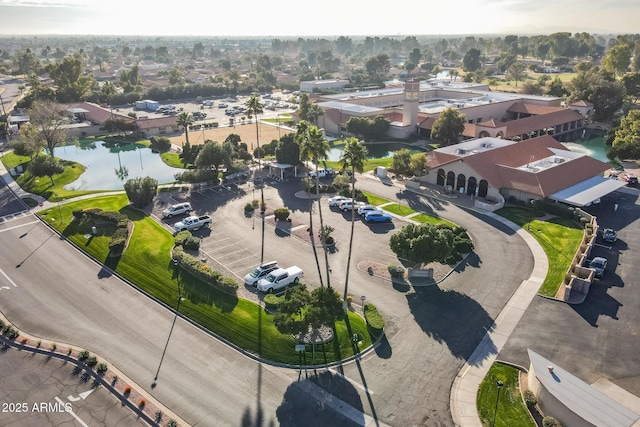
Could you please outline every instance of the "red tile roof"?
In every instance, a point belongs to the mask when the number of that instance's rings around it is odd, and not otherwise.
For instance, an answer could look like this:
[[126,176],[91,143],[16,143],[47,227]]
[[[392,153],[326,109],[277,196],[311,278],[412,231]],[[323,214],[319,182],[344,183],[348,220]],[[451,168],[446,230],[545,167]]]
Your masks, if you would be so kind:
[[557,150],[570,151],[551,136],[547,135],[472,154],[459,155],[444,153],[437,150],[427,153],[427,167],[431,169],[438,168],[456,161],[463,161],[475,171],[493,187],[515,189],[525,192],[545,197],[592,177],[601,174],[609,168],[608,164],[585,155],[565,161],[564,163],[535,172],[519,169],[523,165],[553,156],[554,152],[550,148]]
[[505,138],[510,138],[545,128],[552,127],[574,121],[582,122],[584,119],[582,115],[574,110],[567,109],[563,109],[558,111],[506,122],[507,126],[505,134]]
[[564,109],[560,107],[551,106],[547,106],[518,102],[511,105],[507,110],[508,112],[535,115],[547,114],[553,112],[558,111]]
[[96,123],[101,124],[112,117],[116,119],[122,119],[128,121],[133,121],[133,118],[126,115],[120,114],[116,111],[112,112],[108,109],[103,108],[96,104],[87,102],[81,102],[75,103],[67,104],[68,108],[83,108],[89,112],[84,114],[86,118]]

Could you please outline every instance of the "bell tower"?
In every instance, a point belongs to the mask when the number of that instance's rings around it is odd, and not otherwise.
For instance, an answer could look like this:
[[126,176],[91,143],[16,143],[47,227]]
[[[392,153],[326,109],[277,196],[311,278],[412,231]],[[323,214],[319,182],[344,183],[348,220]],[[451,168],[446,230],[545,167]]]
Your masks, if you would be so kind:
[[[404,85],[403,119],[403,125],[410,125],[415,128],[417,125],[417,119],[419,102],[418,101],[419,96],[420,82],[412,79],[405,82]],[[414,129],[415,132],[418,129]]]

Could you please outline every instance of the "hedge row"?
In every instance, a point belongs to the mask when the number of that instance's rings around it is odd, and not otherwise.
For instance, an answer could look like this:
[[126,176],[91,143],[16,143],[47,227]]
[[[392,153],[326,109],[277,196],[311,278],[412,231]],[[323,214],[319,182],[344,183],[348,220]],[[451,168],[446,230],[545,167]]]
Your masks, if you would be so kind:
[[175,246],[172,252],[173,259],[177,261],[178,265],[187,272],[199,279],[220,289],[225,292],[234,293],[238,290],[238,283],[232,278],[224,276],[207,265],[195,257],[184,252],[184,249],[180,246]]
[[372,304],[368,303],[369,304],[365,304],[364,311],[364,316],[366,321],[368,325],[372,330],[376,332],[376,334],[381,333],[384,327],[384,320],[378,312],[376,307]]
[[195,236],[188,230],[183,230],[176,234],[175,239],[175,246],[181,246],[187,250],[198,250],[200,246],[201,239],[199,237]]

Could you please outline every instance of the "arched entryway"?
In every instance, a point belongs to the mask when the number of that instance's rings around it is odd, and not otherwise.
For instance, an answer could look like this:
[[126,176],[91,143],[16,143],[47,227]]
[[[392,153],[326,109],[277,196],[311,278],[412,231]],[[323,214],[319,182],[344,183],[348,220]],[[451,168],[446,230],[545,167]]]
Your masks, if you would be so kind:
[[447,173],[447,176],[446,185],[452,187],[450,188],[455,188],[455,176],[454,172],[451,172],[451,171]]
[[488,192],[488,183],[486,180],[482,179],[481,181],[480,179],[478,190],[478,197],[485,198]]
[[457,178],[456,187],[456,191],[459,192],[464,193],[466,186],[466,178],[464,174],[459,174]]
[[465,193],[470,196],[475,194],[477,187],[477,181],[475,177],[470,177],[468,180],[467,188],[467,192]]
[[445,184],[445,173],[444,169],[438,169],[437,174],[437,185],[444,186]]

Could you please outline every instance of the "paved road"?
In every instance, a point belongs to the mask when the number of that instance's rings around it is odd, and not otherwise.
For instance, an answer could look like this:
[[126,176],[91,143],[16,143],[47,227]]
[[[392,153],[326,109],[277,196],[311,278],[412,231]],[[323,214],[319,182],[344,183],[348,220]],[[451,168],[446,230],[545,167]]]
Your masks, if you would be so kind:
[[[602,204],[587,209],[597,216],[600,226],[617,229],[619,239],[609,250],[608,245],[597,246],[591,255],[608,257],[609,264],[603,280],[594,282],[584,303],[573,306],[536,297],[519,324],[497,358],[525,366],[529,365],[527,350],[528,347],[589,383],[604,377],[636,395],[640,395],[640,354],[638,350],[637,328],[640,323],[640,294],[637,288],[640,266],[638,262],[638,251],[640,247],[640,229],[637,222],[640,217],[640,202],[636,195],[617,192],[602,199]],[[616,212],[613,206],[619,204]]]
[[85,381],[83,374],[75,370],[73,364],[68,364],[58,359],[10,348],[0,351],[0,425],[5,427],[76,426],[91,426],[116,427],[143,426],[147,425],[117,399],[102,387],[92,388],[92,380]]
[[[393,286],[389,283],[352,268],[349,291],[359,301],[359,295],[366,295],[367,301],[375,304],[386,318],[387,340],[360,365],[351,364],[331,371],[343,374],[356,392],[348,402],[390,425],[452,425],[449,407],[449,390],[458,371],[517,287],[530,273],[533,266],[530,252],[522,240],[502,225],[486,222],[483,218],[447,203],[419,198],[412,193],[398,192],[400,188],[383,186],[376,180],[361,178],[357,186],[394,200],[399,199],[415,208],[443,216],[469,228],[476,243],[476,253],[440,286],[411,290]],[[206,193],[193,202],[194,208],[213,213],[214,221],[211,231],[212,243],[204,242],[205,247],[213,246],[232,247],[240,256],[229,263],[229,269],[241,277],[259,260],[260,224],[239,214],[243,205],[253,197],[250,190],[236,193]],[[358,220],[356,224],[353,257],[353,266],[362,261],[375,261],[386,264],[398,261],[388,248],[388,238],[405,224],[395,218],[393,225],[367,225]],[[276,258],[280,263],[301,265],[305,271],[305,280],[314,286],[318,284],[318,276],[310,247],[294,238],[278,235],[272,226],[267,225],[265,236],[265,259]],[[324,222],[335,227],[339,251],[330,256],[333,286],[343,292],[351,215],[329,210],[323,203]],[[265,188],[265,197],[269,207],[278,207],[285,204],[293,210],[292,217],[308,224],[308,201],[292,199],[292,194],[300,188],[298,183],[288,182]],[[314,224],[318,226],[319,217],[315,207]],[[370,395],[365,392],[365,385],[369,387]]]
[[[180,320],[176,324],[161,370],[157,388],[150,388],[173,318],[171,314],[103,271],[56,237],[43,225],[28,218],[14,220],[0,231],[0,237],[9,244],[0,247],[0,268],[19,286],[9,290],[0,302],[0,309],[20,327],[60,342],[71,341],[105,357],[191,424],[204,425],[212,413],[225,424],[232,425],[257,413],[267,422],[296,425],[296,417],[311,413],[319,424],[337,416],[321,398],[319,407],[314,399],[302,400],[313,407],[290,403],[300,396],[295,372],[258,365]],[[448,204],[419,199],[407,194],[407,202],[435,212],[469,228],[477,246],[476,254],[441,286],[415,290],[397,289],[352,268],[350,292],[356,295],[366,295],[387,318],[387,341],[361,365],[351,364],[342,369],[346,377],[339,375],[340,368],[330,371],[318,371],[318,383],[353,407],[390,425],[450,425],[449,390],[457,372],[517,286],[531,272],[531,258],[525,245],[509,231]],[[259,252],[260,222],[250,229],[251,219],[242,216],[240,207],[247,202],[231,192],[228,200],[215,202],[212,236],[228,235],[237,236],[243,258],[250,260],[245,267],[231,268],[239,274],[250,267]],[[265,257],[303,265],[311,279],[315,268],[309,245],[293,238],[280,236],[267,226]],[[358,222],[353,263],[373,258],[385,263],[390,257],[386,241],[392,230],[376,230]],[[350,224],[346,216],[325,210],[326,219],[337,228],[339,252],[330,256],[335,286],[341,290],[346,264],[346,253]],[[276,186],[265,194],[271,207],[285,197],[294,207],[301,220],[308,219],[307,202],[292,199],[293,183]],[[363,180],[358,185],[393,199],[398,189]],[[241,197],[254,198],[250,191]],[[367,421],[361,413],[357,422]],[[364,393],[366,383],[371,393]]]

